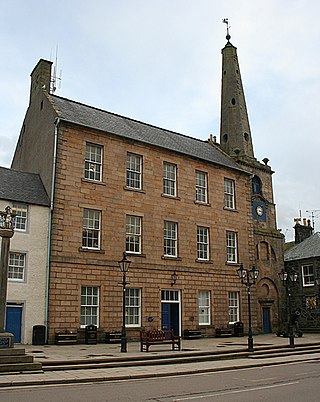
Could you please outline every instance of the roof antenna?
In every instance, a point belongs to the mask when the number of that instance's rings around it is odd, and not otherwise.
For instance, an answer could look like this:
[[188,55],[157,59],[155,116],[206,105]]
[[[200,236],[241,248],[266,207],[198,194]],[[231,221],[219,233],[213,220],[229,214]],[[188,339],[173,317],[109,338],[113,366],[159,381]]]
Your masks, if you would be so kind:
[[231,36],[229,34],[229,30],[230,26],[229,23],[228,18],[224,18],[222,21],[223,23],[227,24],[227,33],[226,38],[229,43]]
[[58,81],[59,89],[61,89],[62,74],[62,70],[60,68],[60,72],[59,77],[57,76],[58,58],[58,46],[56,46],[56,52],[54,66],[53,70],[53,74],[51,78],[50,93],[54,94],[57,88],[57,83]]

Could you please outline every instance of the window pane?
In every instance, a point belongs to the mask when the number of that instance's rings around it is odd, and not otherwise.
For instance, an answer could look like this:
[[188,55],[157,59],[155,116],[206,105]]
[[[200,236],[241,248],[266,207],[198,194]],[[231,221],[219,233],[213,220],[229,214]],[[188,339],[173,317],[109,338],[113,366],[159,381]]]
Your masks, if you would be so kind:
[[26,231],[27,227],[27,220],[28,210],[27,205],[19,204],[13,204],[12,211],[12,212],[16,214],[15,221],[15,229],[18,230],[22,231]]
[[142,157],[138,155],[130,154],[127,155],[126,170],[126,186],[132,188],[137,189],[141,189],[142,187],[141,182],[142,182],[141,178],[142,168]]
[[207,203],[207,174],[203,172],[196,172],[196,201]]
[[237,262],[237,233],[233,232],[228,232],[226,233],[227,253],[227,262]]
[[81,326],[92,325],[99,325],[98,321],[99,307],[99,287],[82,286],[81,289],[81,311],[80,322]]
[[239,321],[239,296],[238,292],[229,292],[229,323],[231,324]]
[[199,291],[198,297],[199,317],[199,325],[209,325],[210,323],[210,292],[208,291]]
[[313,265],[304,265],[300,268],[302,268],[302,276],[303,286],[314,286],[315,282],[314,271]]
[[163,169],[163,192],[165,195],[176,196],[176,165],[165,163],[164,162]]
[[137,253],[141,253],[141,218],[136,216],[127,216],[126,219],[126,251],[128,252]]
[[173,222],[165,221],[164,224],[164,255],[167,256],[177,256],[177,224]]
[[96,210],[84,209],[83,220],[83,228],[82,243],[82,247],[88,248],[99,249],[100,247],[100,218],[101,212]]
[[141,289],[137,288],[127,288],[126,291],[125,297],[126,325],[131,326],[140,326],[141,324]]
[[224,188],[225,206],[226,208],[233,209],[235,208],[235,196],[234,185],[234,181],[229,179],[225,179],[224,182]]
[[26,255],[22,253],[16,253],[10,252],[9,257],[8,274],[8,278],[12,280],[23,281],[24,279]]
[[197,230],[197,241],[198,257],[196,258],[203,260],[208,260],[209,258],[209,232],[208,228],[202,227],[198,227]]
[[86,144],[85,167],[85,178],[90,180],[101,181],[102,177],[102,147],[98,145],[90,144]]

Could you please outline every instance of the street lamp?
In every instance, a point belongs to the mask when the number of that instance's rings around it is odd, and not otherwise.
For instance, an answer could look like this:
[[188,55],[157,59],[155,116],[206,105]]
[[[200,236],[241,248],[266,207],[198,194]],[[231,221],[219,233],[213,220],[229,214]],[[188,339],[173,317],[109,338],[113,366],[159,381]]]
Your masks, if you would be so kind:
[[125,307],[126,301],[126,286],[129,282],[126,282],[126,275],[129,269],[129,267],[131,263],[131,261],[127,260],[126,255],[124,251],[122,261],[118,261],[121,273],[122,273],[122,280],[121,284],[123,287],[122,308],[123,308],[122,313],[122,321],[121,342],[121,352],[127,352],[127,347],[126,328],[126,311]]
[[240,266],[236,271],[243,285],[246,286],[247,290],[248,302],[249,324],[248,337],[248,350],[249,352],[253,352],[253,336],[251,318],[251,286],[255,284],[257,280],[259,274],[259,270],[254,266],[252,266],[252,269],[248,270],[243,267],[243,263]]
[[288,305],[287,314],[288,326],[289,340],[289,344],[290,348],[294,348],[295,347],[294,342],[294,338],[292,320],[292,314],[291,295],[292,297],[291,290],[292,286],[297,282],[298,276],[298,275],[295,270],[291,267],[287,268],[289,269],[282,269],[280,273],[279,272],[279,276],[282,282],[286,289]]

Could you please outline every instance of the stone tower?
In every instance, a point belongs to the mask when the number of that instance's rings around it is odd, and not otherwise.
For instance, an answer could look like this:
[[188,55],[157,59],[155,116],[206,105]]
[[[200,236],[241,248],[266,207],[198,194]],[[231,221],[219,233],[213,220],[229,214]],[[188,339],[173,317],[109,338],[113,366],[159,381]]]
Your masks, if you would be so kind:
[[275,208],[273,193],[272,177],[273,171],[268,164],[269,160],[265,158],[261,163],[255,158],[246,102],[240,71],[236,47],[230,42],[231,38],[228,31],[226,46],[222,50],[222,81],[221,102],[220,147],[239,164],[244,168],[252,173],[251,180],[251,217],[253,224],[255,251],[255,264],[260,273],[256,289],[258,302],[258,326],[265,332],[273,332],[278,329],[279,321],[279,292],[281,288],[278,277],[278,273],[283,267],[283,236],[277,228]]

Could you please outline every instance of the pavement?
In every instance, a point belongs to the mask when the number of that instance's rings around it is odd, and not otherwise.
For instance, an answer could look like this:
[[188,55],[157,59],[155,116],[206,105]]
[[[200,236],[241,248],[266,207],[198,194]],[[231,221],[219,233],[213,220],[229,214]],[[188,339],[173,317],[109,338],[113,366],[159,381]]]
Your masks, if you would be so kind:
[[6,373],[0,374],[0,387],[35,386],[120,380],[124,380],[160,376],[168,376],[229,370],[279,364],[285,364],[309,360],[320,360],[320,334],[306,334],[299,338],[295,338],[295,349],[289,348],[289,338],[278,337],[274,334],[254,335],[254,353],[247,352],[247,337],[217,338],[205,338],[189,340],[182,340],[182,346],[181,351],[171,351],[171,345],[152,345],[149,352],[140,352],[140,342],[129,342],[127,353],[120,353],[120,344],[105,344],[88,345],[84,344],[68,345],[20,345],[14,346],[25,348],[26,354],[34,356],[34,360],[43,363],[43,372]]

